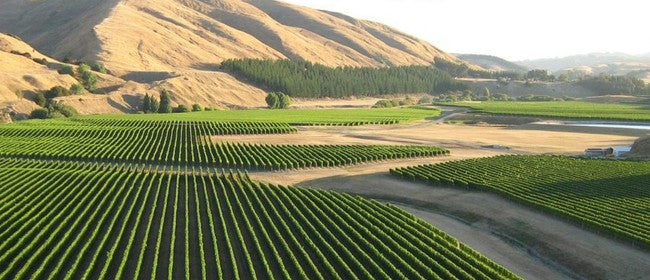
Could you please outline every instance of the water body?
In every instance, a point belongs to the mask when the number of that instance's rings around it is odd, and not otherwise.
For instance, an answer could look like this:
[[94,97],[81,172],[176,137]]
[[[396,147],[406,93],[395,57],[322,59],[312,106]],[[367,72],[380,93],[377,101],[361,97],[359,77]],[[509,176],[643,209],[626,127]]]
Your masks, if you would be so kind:
[[585,127],[606,128],[620,128],[627,129],[646,130],[650,130],[650,124],[640,124],[618,123],[567,123],[564,125],[571,126]]

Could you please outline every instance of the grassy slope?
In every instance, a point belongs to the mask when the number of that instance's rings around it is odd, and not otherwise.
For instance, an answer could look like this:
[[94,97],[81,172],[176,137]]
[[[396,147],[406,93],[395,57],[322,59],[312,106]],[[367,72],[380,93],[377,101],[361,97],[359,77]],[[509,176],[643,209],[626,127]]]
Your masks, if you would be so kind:
[[295,110],[291,109],[285,110],[244,110],[214,111],[183,113],[169,115],[165,114],[114,115],[101,115],[87,116],[82,118],[103,119],[154,120],[217,121],[234,122],[251,121],[274,122],[283,122],[293,124],[307,124],[311,125],[328,124],[375,123],[387,123],[413,121],[428,118],[440,116],[440,111],[432,109],[412,108],[382,108],[380,109],[303,109]]
[[574,101],[567,101],[561,102],[491,102],[471,103],[465,102],[443,103],[441,105],[459,106],[472,108],[482,112],[496,114],[528,115],[535,116],[573,118],[596,119],[622,120],[641,121],[650,121],[650,109],[647,105],[617,104],[609,104],[593,103]]

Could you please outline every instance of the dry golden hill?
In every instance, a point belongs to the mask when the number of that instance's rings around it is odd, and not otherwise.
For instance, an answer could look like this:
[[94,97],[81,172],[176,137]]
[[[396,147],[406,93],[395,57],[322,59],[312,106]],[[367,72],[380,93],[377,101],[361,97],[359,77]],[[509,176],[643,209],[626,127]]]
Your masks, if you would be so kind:
[[[218,108],[247,107],[259,107],[264,105],[266,92],[241,82],[226,73],[194,70],[179,72],[133,72],[128,76],[135,81],[127,81],[109,74],[96,73],[99,78],[97,94],[84,94],[57,98],[57,101],[73,106],[82,114],[119,113],[132,112],[138,105],[142,96],[146,94],[156,95],[163,87],[171,91],[174,104],[184,104],[189,106],[195,103]],[[17,37],[0,33],[0,93],[0,111],[25,116],[38,107],[32,100],[35,92],[47,90],[55,86],[69,87],[79,81],[68,75],[61,75],[56,71],[65,64],[40,53]]]
[[372,66],[418,64],[430,64],[436,56],[458,62],[455,57],[446,53],[423,41],[377,23],[358,20],[341,14],[316,10],[269,0],[43,0],[37,1],[8,0],[0,2],[0,31],[16,34],[43,52],[55,58],[102,62],[116,74],[122,76],[134,71],[159,71],[208,70],[227,58],[299,58],[331,66]]
[[[19,111],[27,112],[35,106],[27,101],[30,92],[48,89],[56,85],[68,87],[76,82],[72,77],[58,74],[56,70],[65,60],[103,63],[111,72],[107,75],[100,75],[99,95],[69,96],[58,100],[74,107],[83,114],[129,112],[137,106],[143,94],[156,94],[162,88],[170,89],[174,103],[189,105],[196,103],[219,108],[264,106],[265,92],[217,70],[223,60],[231,58],[302,59],[331,66],[372,66],[429,64],[437,57],[459,62],[457,58],[440,50],[428,43],[378,23],[360,20],[336,13],[316,10],[269,0],[2,0],[0,4],[0,31],[15,34],[27,43],[11,36],[1,35],[5,45],[0,68],[0,102],[27,105]],[[33,58],[47,58],[49,65],[41,65],[27,57],[8,53],[12,50],[31,53]],[[35,48],[51,58],[40,54]],[[26,98],[19,98],[24,92]]]
[[69,75],[60,75],[56,70],[60,63],[40,53],[30,46],[19,39],[11,36],[0,33],[0,109],[23,114],[27,114],[38,106],[34,103],[29,101],[33,96],[35,92],[49,89],[54,86],[60,86],[69,87],[77,81]]

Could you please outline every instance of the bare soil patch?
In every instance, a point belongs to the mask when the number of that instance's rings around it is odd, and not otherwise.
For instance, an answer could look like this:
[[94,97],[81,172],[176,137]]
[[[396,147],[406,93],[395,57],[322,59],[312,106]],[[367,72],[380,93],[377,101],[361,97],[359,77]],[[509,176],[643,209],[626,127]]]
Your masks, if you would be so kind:
[[[457,148],[481,150],[483,146],[497,145],[509,148],[508,153],[526,153],[541,154],[546,153],[575,155],[582,154],[585,149],[591,147],[606,147],[632,144],[639,136],[635,135],[619,135],[624,132],[613,129],[593,129],[565,127],[561,130],[550,126],[510,126],[438,124],[434,122],[424,121],[403,125],[381,126],[337,127],[302,127],[297,134],[281,135],[213,136],[214,141],[278,144],[365,144],[428,145],[436,145],[451,149],[453,154]],[[633,133],[648,133],[646,132],[629,132]]]

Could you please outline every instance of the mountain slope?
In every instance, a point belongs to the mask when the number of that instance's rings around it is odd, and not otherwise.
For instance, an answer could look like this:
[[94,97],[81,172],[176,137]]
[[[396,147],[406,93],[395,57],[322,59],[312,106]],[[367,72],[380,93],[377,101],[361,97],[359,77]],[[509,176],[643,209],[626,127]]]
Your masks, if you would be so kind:
[[260,58],[264,59],[297,58],[332,66],[373,66],[419,64],[430,64],[436,56],[457,62],[457,58],[444,52],[425,42],[378,23],[357,20],[337,13],[326,12],[269,0],[149,0],[52,0],[38,1],[8,0],[0,3],[0,31],[16,34],[47,54],[60,59],[67,58],[88,61],[101,61],[117,74],[123,75],[133,71],[172,71],[188,69],[201,70],[213,69],[215,65],[228,58]]
[[[77,81],[69,75],[60,75],[57,71],[52,69],[52,66],[58,62],[40,53],[30,46],[19,39],[11,36],[0,33],[0,108],[10,108],[10,112],[28,113],[36,107],[36,104],[27,100],[32,98],[35,92],[49,89],[54,86],[60,86],[69,87]],[[40,64],[33,59],[46,59]]]
[[498,57],[494,56],[487,55],[469,54],[455,54],[457,58],[468,62],[481,67],[488,70],[495,71],[526,72],[527,68],[522,66]]
[[[208,71],[189,70],[184,72],[132,73],[128,78],[135,81],[127,81],[111,75],[98,73],[98,94],[85,94],[57,98],[57,101],[73,106],[82,114],[116,113],[131,112],[137,107],[141,96],[146,93],[157,96],[162,87],[171,91],[173,104],[191,105],[195,103],[218,108],[245,107],[257,107],[264,106],[266,93],[262,90],[246,84],[225,73]],[[70,75],[61,75],[56,71],[64,64],[39,52],[18,38],[0,33],[0,93],[0,109],[25,115],[38,107],[32,100],[34,93],[44,91],[56,86],[69,87],[79,82]]]
[[554,72],[565,71],[578,72],[591,75],[597,75],[601,73],[620,75],[624,75],[636,71],[647,71],[650,67],[650,54],[640,55],[632,55],[621,53],[590,53],[592,54],[577,55],[559,58],[552,58],[521,61],[516,63],[532,68],[539,69],[546,69]]

